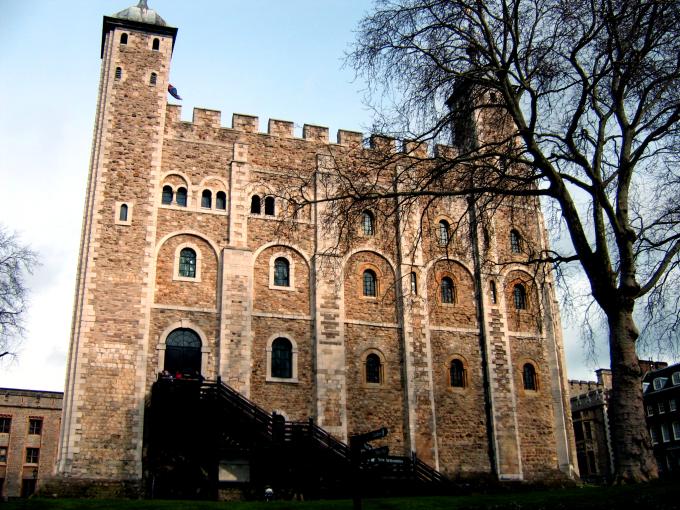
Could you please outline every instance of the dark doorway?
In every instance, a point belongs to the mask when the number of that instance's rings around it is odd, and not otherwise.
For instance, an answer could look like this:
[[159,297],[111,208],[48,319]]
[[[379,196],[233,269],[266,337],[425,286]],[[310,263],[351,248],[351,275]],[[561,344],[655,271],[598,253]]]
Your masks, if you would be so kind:
[[180,328],[171,332],[166,341],[166,345],[164,369],[173,374],[179,373],[184,374],[200,374],[201,370],[201,348],[202,344],[200,338],[192,329]]

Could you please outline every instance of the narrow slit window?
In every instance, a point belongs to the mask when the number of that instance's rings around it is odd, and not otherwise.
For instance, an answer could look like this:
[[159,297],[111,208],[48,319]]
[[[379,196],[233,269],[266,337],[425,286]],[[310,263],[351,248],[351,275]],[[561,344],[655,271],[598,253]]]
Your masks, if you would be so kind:
[[510,237],[511,249],[512,253],[520,253],[521,251],[521,237],[518,231],[513,229],[510,233]]
[[128,205],[123,203],[120,207],[119,216],[119,221],[123,222],[127,222],[128,218]]
[[153,41],[152,46],[152,50],[157,51],[160,49],[160,42],[158,38],[154,38]]
[[153,72],[152,72],[150,76],[150,82],[149,80],[150,85],[155,86],[157,83],[157,74]]
[[202,192],[201,203],[201,207],[210,209],[212,206],[212,194],[210,190],[205,190]]
[[449,242],[449,223],[444,220],[440,220],[438,228],[438,241],[441,246],[446,246]]
[[362,214],[362,229],[365,236],[370,236],[374,235],[374,219],[373,214],[369,211],[364,211]]
[[269,196],[265,198],[265,215],[274,216],[275,214],[275,201],[274,197]]
[[120,67],[116,67],[115,74],[115,80],[119,81],[120,80],[122,79],[122,68]]
[[128,42],[128,34],[124,33],[122,33],[120,39],[120,44],[122,45],[126,45]]
[[497,304],[497,293],[495,281],[491,280],[493,281],[490,281],[490,291],[491,303],[493,304]]
[[410,275],[410,282],[411,292],[414,296],[418,294],[417,287],[417,276],[415,272],[411,272]]

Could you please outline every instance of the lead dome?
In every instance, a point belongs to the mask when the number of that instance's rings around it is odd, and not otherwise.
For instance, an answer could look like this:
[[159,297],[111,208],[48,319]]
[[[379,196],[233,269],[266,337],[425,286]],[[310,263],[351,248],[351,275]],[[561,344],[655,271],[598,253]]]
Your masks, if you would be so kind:
[[132,6],[117,13],[113,17],[115,18],[144,23],[162,26],[167,26],[165,21],[154,9],[148,9],[147,0],[140,0],[137,6]]

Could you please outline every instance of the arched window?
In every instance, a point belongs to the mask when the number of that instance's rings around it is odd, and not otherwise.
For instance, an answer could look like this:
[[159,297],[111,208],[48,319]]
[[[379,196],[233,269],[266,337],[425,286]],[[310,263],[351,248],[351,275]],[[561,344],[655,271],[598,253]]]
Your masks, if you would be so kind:
[[251,199],[251,205],[250,210],[251,214],[260,214],[261,212],[261,200],[259,196],[257,195],[253,195]]
[[514,286],[513,293],[515,309],[522,310],[527,308],[526,297],[526,290],[522,284],[517,284]]
[[510,237],[511,249],[512,253],[521,253],[521,236],[517,230],[513,229],[510,233]]
[[369,211],[363,211],[362,216],[362,229],[364,235],[370,236],[374,235],[374,219],[373,214]]
[[160,42],[158,38],[154,38],[152,44],[152,50],[158,51],[160,47]]
[[120,206],[119,217],[119,221],[124,222],[126,222],[128,218],[128,208],[127,204],[123,204]]
[[538,384],[536,373],[534,366],[530,363],[525,363],[523,367],[523,385],[525,390],[529,390],[536,391]]
[[366,383],[381,384],[383,379],[382,374],[382,365],[380,357],[376,353],[372,353],[367,355],[365,362],[365,379]]
[[120,67],[116,67],[115,72],[115,80],[119,81],[120,80],[122,79],[122,68]]
[[210,209],[212,206],[212,194],[210,190],[203,190],[201,198],[201,207]]
[[149,84],[153,86],[156,85],[157,81],[157,74],[153,72],[152,72],[150,76],[150,79]]
[[201,349],[202,343],[199,336],[192,329],[180,328],[171,332],[166,339],[166,344],[164,369],[173,374],[180,373],[184,376],[198,376],[201,371]]
[[216,195],[216,209],[221,210],[225,210],[226,208],[226,196],[225,192],[221,191],[218,191]]
[[193,249],[189,248],[183,248],[180,253],[179,266],[179,277],[194,278],[196,277],[196,253]]
[[265,205],[264,203],[265,215],[271,216],[275,215],[275,201],[274,197],[270,196],[266,196],[268,197],[265,197]]
[[490,285],[491,303],[493,304],[497,304],[497,293],[495,281],[491,280],[493,281],[490,281]]
[[410,282],[411,292],[414,296],[418,294],[417,287],[417,276],[415,272],[411,272],[410,275]]
[[440,245],[445,246],[449,243],[449,223],[444,220],[440,220],[438,228],[438,241]]
[[173,190],[171,186],[167,185],[166,184],[163,188],[162,193],[162,203],[165,204],[171,204],[173,200]]
[[441,299],[442,303],[446,303],[453,304],[454,302],[454,298],[455,294],[454,289],[454,284],[451,278],[447,277],[443,277],[441,281]]
[[186,188],[182,187],[181,187],[177,189],[176,196],[176,201],[177,205],[184,207],[188,206],[187,205],[187,192]]
[[285,338],[276,338],[272,344],[271,371],[271,377],[282,378],[292,378],[293,366],[293,355],[291,342]]
[[124,33],[122,33],[120,37],[120,44],[122,45],[126,45],[128,42],[128,34]]
[[290,287],[290,266],[289,262],[286,258],[282,257],[278,257],[275,261],[274,266],[274,285],[277,286]]
[[365,270],[363,274],[363,295],[369,297],[377,297],[377,280],[375,272],[371,270]]
[[459,359],[453,359],[450,364],[449,370],[450,386],[464,388],[466,385],[466,379],[465,368],[463,362]]

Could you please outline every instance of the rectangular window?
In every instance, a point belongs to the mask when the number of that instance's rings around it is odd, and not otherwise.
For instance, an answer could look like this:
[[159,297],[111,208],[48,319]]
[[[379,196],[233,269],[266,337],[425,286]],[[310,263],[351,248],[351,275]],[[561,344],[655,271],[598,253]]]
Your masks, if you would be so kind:
[[669,402],[669,411],[672,412],[677,410],[677,403],[675,399],[670,399]]
[[598,472],[598,467],[596,461],[594,452],[590,449],[587,453],[589,472],[591,474],[597,474]]
[[29,434],[38,435],[42,434],[42,425],[43,421],[42,418],[31,418],[29,421]]
[[7,461],[7,447],[0,447],[0,463],[6,463]]
[[591,423],[589,422],[584,422],[585,435],[586,439],[592,439],[592,432]]
[[672,374],[672,384],[675,385],[680,385],[680,372],[676,372]]
[[575,422],[574,425],[574,430],[575,440],[578,441],[582,441],[584,437],[583,435],[583,431],[582,427],[581,422]]
[[653,446],[654,445],[658,444],[658,435],[655,428],[650,428],[650,435]]
[[667,424],[662,424],[661,426],[661,430],[662,438],[663,442],[668,442],[670,441],[670,437],[669,430]]
[[26,464],[37,464],[39,460],[39,448],[32,448],[28,447],[30,448],[26,448],[26,461],[25,459]]
[[672,423],[674,439],[676,440],[680,440],[680,422],[676,422],[678,421]]
[[653,416],[654,412],[653,410],[653,406],[650,404],[648,405],[647,406],[647,416]]
[[9,433],[11,428],[11,417],[0,417],[0,433]]
[[658,402],[658,410],[659,414],[664,414],[665,412],[665,406],[663,402]]

